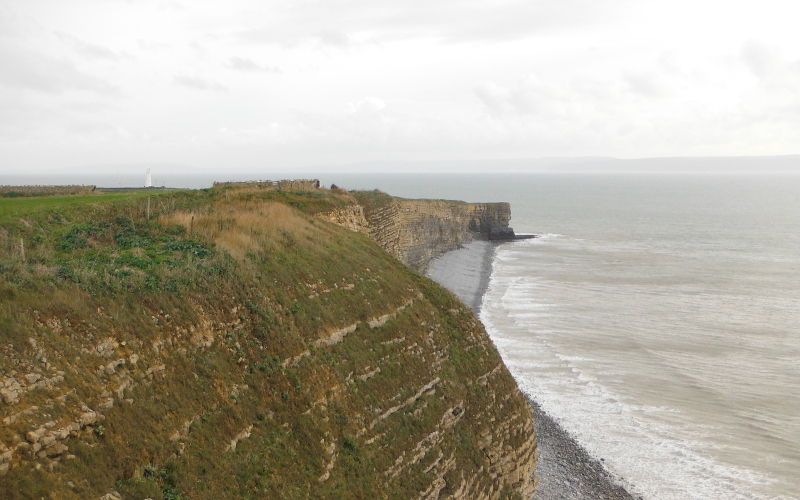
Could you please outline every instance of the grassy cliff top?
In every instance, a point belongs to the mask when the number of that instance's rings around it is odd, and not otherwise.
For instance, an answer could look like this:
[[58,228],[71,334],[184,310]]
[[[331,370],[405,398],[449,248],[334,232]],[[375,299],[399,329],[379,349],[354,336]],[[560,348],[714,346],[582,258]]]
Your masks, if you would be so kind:
[[355,203],[350,193],[322,190],[298,191],[232,186],[199,191],[97,193],[67,197],[0,199],[0,410],[0,498],[154,498],[412,498],[422,493],[473,492],[475,497],[512,497],[532,486],[533,443],[528,407],[474,315],[448,292],[401,264],[364,236],[318,219],[314,214]]

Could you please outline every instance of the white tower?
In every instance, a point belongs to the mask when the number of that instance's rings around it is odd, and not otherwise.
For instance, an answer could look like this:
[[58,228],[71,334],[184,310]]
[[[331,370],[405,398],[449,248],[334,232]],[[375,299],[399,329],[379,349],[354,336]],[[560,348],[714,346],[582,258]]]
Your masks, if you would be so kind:
[[152,187],[152,181],[150,168],[148,168],[146,173],[145,186],[146,187]]

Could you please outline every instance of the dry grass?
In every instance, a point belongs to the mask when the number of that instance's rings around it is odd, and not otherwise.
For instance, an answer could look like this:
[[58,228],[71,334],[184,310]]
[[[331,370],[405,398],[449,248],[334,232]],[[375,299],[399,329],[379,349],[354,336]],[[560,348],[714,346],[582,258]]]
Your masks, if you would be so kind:
[[238,199],[213,205],[211,210],[203,213],[177,212],[163,216],[163,222],[167,224],[177,224],[185,227],[188,233],[195,234],[223,249],[236,259],[241,261],[250,252],[257,252],[266,246],[273,245],[287,234],[296,239],[310,234],[310,221],[296,210],[284,204],[268,201],[246,202]]

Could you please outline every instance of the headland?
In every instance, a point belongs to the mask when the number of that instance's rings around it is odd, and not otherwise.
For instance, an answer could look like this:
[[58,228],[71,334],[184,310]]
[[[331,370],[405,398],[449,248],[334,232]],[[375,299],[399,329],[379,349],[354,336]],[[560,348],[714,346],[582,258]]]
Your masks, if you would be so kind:
[[[0,234],[0,497],[124,500],[199,498],[313,498],[526,499],[533,495],[536,442],[530,408],[479,321],[458,298],[386,252],[383,244],[416,266],[445,246],[497,235],[505,212],[501,204],[483,207],[455,202],[392,202],[388,195],[324,189],[302,182],[227,184],[204,190],[52,193],[45,199],[37,191],[3,199]],[[343,213],[364,214],[359,233],[329,222]],[[384,225],[373,227],[368,218],[383,214]],[[370,229],[386,237],[377,243],[367,236]],[[432,207],[441,207],[447,217],[438,222]],[[391,203],[373,212],[378,197]]]

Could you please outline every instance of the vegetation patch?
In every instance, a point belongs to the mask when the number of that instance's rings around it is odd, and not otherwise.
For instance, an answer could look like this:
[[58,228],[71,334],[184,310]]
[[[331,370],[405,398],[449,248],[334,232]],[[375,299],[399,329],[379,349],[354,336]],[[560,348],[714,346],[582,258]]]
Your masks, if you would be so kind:
[[[449,490],[502,491],[480,433],[491,427],[521,451],[524,465],[534,456],[526,404],[497,355],[478,321],[455,297],[394,259],[363,235],[353,233],[314,216],[357,202],[355,196],[340,190],[289,191],[246,185],[192,191],[0,198],[0,393],[1,443],[12,457],[0,464],[0,498],[100,498],[111,492],[126,499],[255,498],[412,498],[444,479]],[[371,193],[377,204],[385,195]]]

